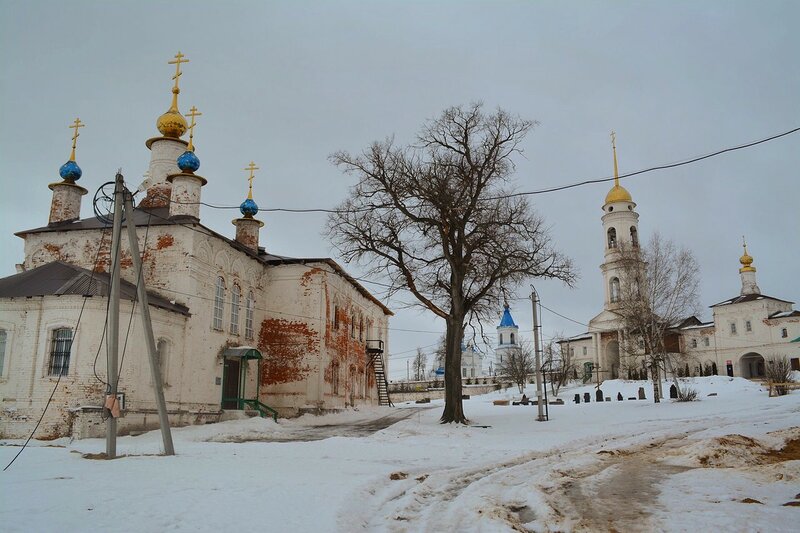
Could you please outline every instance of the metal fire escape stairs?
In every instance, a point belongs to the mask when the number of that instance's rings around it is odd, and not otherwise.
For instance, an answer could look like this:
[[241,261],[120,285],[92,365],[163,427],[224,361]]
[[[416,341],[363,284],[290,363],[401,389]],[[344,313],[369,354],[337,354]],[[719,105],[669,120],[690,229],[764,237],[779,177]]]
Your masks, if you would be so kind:
[[382,340],[366,340],[366,353],[368,357],[367,367],[372,366],[378,391],[378,405],[393,406],[389,396],[388,383],[383,360],[384,344]]

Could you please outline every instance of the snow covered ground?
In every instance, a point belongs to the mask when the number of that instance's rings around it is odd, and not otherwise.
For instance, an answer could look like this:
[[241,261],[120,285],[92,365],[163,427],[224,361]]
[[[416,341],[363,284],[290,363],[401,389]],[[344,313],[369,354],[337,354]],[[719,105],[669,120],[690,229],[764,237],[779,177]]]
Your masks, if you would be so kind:
[[[550,406],[550,422],[536,422],[536,406],[497,406],[492,401],[519,397],[516,388],[464,400],[471,427],[437,424],[442,402],[432,402],[432,410],[409,404],[396,409],[378,408],[284,421],[249,419],[173,430],[177,456],[161,457],[159,432],[119,439],[118,452],[125,457],[110,461],[89,458],[104,450],[104,440],[34,442],[0,478],[0,529],[6,531],[229,531],[246,528],[262,531],[542,531],[597,530],[638,531],[797,531],[800,520],[800,392],[769,399],[765,389],[747,379],[716,377],[685,380],[699,392],[700,402],[653,404],[652,386],[643,382],[606,381],[602,389],[614,402],[572,404],[574,393],[595,392],[591,385],[561,391],[565,405]],[[386,415],[407,417],[393,426],[367,436],[326,438],[337,425],[359,435],[359,429]],[[4,466],[19,449],[15,440],[0,446],[0,461]],[[647,401],[628,401],[644,385]],[[615,401],[619,391],[626,400]]]

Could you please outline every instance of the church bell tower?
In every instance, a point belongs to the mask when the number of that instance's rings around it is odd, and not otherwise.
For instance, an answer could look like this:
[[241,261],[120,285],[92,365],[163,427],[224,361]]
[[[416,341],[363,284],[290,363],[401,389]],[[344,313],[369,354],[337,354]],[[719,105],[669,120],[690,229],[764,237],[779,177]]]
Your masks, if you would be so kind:
[[619,177],[615,141],[615,133],[611,132],[614,169],[614,185],[607,195],[602,209],[604,213],[601,219],[604,233],[604,261],[601,267],[605,288],[604,310],[612,310],[618,307],[622,296],[622,283],[624,279],[623,257],[622,252],[626,250],[637,251],[639,246],[638,220],[639,216],[635,209],[636,205],[633,201],[629,192],[619,184]]

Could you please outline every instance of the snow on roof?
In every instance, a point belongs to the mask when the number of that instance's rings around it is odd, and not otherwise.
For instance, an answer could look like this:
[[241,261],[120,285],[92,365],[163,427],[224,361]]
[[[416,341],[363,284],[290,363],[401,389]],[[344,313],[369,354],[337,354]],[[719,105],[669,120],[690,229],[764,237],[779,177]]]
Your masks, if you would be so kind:
[[800,316],[800,311],[794,310],[788,310],[790,311],[785,311],[777,312],[772,314],[767,317],[771,319],[778,318],[783,318],[795,316]]
[[707,323],[703,323],[695,325],[686,326],[680,329],[683,329],[681,330],[702,329],[707,328],[714,327],[714,323],[713,322],[709,322]]

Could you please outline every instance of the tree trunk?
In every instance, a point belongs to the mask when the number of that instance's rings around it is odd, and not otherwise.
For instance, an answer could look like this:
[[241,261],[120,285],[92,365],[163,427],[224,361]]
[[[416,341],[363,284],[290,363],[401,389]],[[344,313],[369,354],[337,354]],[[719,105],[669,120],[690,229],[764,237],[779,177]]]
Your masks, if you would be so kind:
[[464,317],[451,317],[447,319],[446,337],[445,380],[445,404],[443,413],[440,419],[440,423],[456,423],[467,424],[468,422],[463,412],[462,393],[461,360],[462,355],[461,346],[464,330]]

